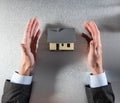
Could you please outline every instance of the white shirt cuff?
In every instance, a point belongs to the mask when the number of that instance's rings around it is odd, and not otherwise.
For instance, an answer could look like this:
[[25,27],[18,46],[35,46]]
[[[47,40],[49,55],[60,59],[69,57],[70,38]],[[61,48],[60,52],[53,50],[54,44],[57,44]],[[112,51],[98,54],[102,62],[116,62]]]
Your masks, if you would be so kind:
[[32,76],[27,76],[21,75],[16,72],[14,72],[12,76],[11,81],[13,83],[19,84],[30,85],[32,82]]
[[104,86],[108,85],[107,78],[105,72],[102,73],[97,75],[92,75],[91,73],[90,78],[90,86],[91,88],[95,88]]

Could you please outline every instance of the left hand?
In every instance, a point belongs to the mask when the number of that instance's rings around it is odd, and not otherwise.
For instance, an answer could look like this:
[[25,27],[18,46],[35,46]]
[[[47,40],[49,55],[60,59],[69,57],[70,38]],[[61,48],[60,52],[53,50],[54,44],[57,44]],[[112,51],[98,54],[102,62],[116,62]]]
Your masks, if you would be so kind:
[[21,55],[21,61],[20,68],[18,72],[19,74],[24,75],[30,75],[31,70],[30,69],[34,64],[35,62],[37,50],[37,42],[40,35],[40,29],[38,29],[39,23],[37,18],[36,17],[33,19],[29,19],[28,23],[27,24],[24,32],[24,36],[21,44],[21,50],[22,48]]

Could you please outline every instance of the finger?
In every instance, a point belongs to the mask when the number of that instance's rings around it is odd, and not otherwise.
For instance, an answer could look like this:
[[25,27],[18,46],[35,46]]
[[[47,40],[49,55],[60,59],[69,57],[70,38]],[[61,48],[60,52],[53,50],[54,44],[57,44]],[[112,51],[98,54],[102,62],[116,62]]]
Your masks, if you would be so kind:
[[37,45],[38,39],[39,41],[40,33],[40,28],[37,32],[35,37],[34,40],[35,45]]
[[98,40],[99,45],[101,45],[101,43],[100,32],[96,24],[95,23],[94,21],[93,24],[96,30],[96,34],[98,34],[96,36]]
[[86,34],[84,33],[83,32],[81,36],[86,39],[87,43],[89,44],[92,39]]
[[96,39],[96,34],[95,36],[96,32],[94,25],[93,24],[91,20],[89,23],[89,24],[92,30],[93,34],[93,37],[95,41]]
[[93,37],[93,32],[88,22],[85,21],[84,24],[85,29],[88,31],[92,39]]
[[93,44],[93,39],[90,43],[90,52],[92,53],[94,51]]
[[26,49],[25,44],[21,44],[22,53],[27,54],[27,53]]
[[38,39],[40,35],[40,28],[37,32],[37,33],[33,41],[32,42],[31,47],[32,49],[31,50],[34,55],[35,58],[37,56],[35,56],[37,52],[37,48],[36,50],[37,46]]
[[33,37],[35,32],[36,32],[36,30],[38,26],[38,21],[36,17],[35,17],[33,21],[31,32],[31,36]]
[[24,32],[24,34],[22,42],[24,44],[26,44],[28,36],[28,35],[30,32],[29,28],[30,30],[30,24],[31,26],[32,19],[29,19],[26,25]]
[[89,24],[93,32],[93,39],[96,47],[96,49],[98,45],[98,41],[96,36],[97,34],[96,35],[96,30],[94,29],[96,29],[93,24],[91,20],[89,23]]
[[90,42],[90,45],[89,52],[91,56],[95,55],[95,44],[93,40]]
[[101,55],[102,57],[102,48],[103,47],[99,46],[97,51],[98,55]]
[[94,28],[96,39],[98,46],[102,46],[101,45],[100,32],[97,26],[94,21],[91,21],[91,23],[94,27]]
[[37,20],[37,22],[34,29],[33,34],[34,38],[36,35],[38,30],[39,22]]
[[31,40],[31,28],[33,21],[32,19],[31,19],[26,27],[26,32],[25,30],[24,35],[26,35],[25,41],[26,39],[25,45],[26,43],[28,47],[29,47]]
[[33,20],[32,18],[31,21],[28,26],[27,29],[27,39],[31,38],[31,31]]

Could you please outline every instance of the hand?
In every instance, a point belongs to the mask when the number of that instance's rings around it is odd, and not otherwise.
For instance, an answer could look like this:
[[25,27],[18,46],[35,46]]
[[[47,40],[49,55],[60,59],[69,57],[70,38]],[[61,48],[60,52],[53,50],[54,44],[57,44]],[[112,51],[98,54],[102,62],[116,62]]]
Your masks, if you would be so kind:
[[21,53],[21,61],[20,68],[18,72],[19,74],[24,75],[30,75],[31,71],[31,69],[30,69],[35,63],[36,56],[37,50],[37,46],[36,48],[37,44],[40,34],[40,29],[38,29],[39,23],[37,18],[35,17],[34,19],[30,19],[27,24],[24,32],[24,36],[21,44],[21,50],[22,48]]
[[84,26],[85,28],[89,33],[90,37],[85,34],[82,34],[83,37],[86,38],[87,42],[88,41],[89,46],[88,59],[88,63],[91,69],[91,71],[93,75],[102,73],[103,72],[102,61],[102,46],[100,37],[100,33],[97,27],[97,26],[94,21],[89,21],[91,22],[84,22]]

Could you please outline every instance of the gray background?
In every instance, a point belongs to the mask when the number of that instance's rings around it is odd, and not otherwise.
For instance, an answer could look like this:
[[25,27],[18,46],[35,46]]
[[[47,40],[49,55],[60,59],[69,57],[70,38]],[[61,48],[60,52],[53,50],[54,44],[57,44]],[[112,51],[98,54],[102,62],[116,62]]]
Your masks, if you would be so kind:
[[[3,91],[4,82],[6,78],[11,78],[13,72],[19,68],[20,62],[20,45],[23,35],[24,28],[27,21],[30,17],[37,16],[40,21],[40,26],[42,33],[38,47],[37,61],[35,67],[35,75],[33,80],[34,82],[30,103],[87,103],[87,101],[84,89],[84,84],[86,80],[89,69],[86,64],[87,48],[87,42],[80,36],[81,32],[85,32],[83,25],[83,20],[95,20],[101,32],[101,36],[103,48],[103,66],[107,74],[108,80],[112,82],[113,88],[116,98],[116,103],[119,103],[120,99],[119,97],[120,91],[120,82],[119,78],[120,68],[120,50],[119,46],[120,38],[120,0],[0,0],[0,98]],[[75,45],[75,51],[63,52],[50,52],[48,49],[47,39],[46,28],[51,27],[61,26],[70,27],[74,27],[76,31],[76,35],[77,39]]]

